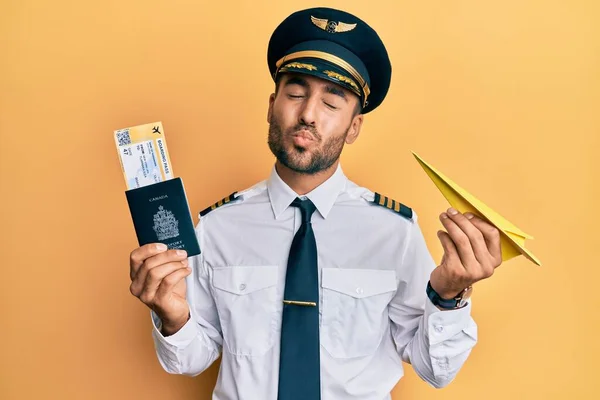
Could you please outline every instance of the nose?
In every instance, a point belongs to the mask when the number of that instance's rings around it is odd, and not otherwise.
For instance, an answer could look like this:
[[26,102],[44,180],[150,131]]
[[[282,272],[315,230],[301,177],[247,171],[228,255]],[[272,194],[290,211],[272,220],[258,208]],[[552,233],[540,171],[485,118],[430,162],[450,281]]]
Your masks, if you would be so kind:
[[317,107],[318,97],[313,95],[306,98],[305,103],[304,101],[303,106],[299,115],[299,123],[310,126],[315,126],[316,121]]

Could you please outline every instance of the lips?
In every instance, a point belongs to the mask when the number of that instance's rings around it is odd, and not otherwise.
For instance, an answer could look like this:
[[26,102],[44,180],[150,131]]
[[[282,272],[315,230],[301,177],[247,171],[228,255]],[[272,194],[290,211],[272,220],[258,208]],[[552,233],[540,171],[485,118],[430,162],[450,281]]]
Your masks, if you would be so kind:
[[293,134],[293,137],[298,138],[300,138],[306,140],[314,141],[315,139],[311,133],[305,130],[303,130]]
[[292,135],[292,139],[295,145],[304,148],[311,146],[312,144],[316,142],[316,141],[313,136],[307,131],[299,131]]

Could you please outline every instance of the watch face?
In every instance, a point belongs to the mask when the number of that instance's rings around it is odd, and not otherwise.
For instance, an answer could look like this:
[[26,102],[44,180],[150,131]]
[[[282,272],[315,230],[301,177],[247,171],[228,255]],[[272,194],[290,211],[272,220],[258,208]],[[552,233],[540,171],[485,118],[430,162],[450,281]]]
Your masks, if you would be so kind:
[[473,287],[471,286],[469,286],[465,291],[464,296],[463,294],[463,299],[469,299],[471,296],[473,291]]
[[466,305],[472,294],[473,290],[472,286],[471,286],[467,288],[461,293],[461,298],[459,301],[459,306],[463,306]]

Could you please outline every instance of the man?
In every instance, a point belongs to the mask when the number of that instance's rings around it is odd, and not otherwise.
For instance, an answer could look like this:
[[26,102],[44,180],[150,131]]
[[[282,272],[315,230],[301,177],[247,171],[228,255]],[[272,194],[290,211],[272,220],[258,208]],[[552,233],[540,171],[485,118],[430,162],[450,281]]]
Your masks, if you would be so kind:
[[344,145],[354,143],[360,132],[364,116],[382,103],[390,84],[391,68],[386,49],[375,31],[357,17],[338,10],[319,8],[295,12],[276,28],[269,43],[268,64],[276,85],[268,106],[269,146],[277,160],[268,180],[226,198],[202,212],[197,232],[202,254],[188,259],[183,251],[167,250],[159,244],[142,246],[131,253],[131,292],[152,309],[156,350],[161,366],[170,373],[197,375],[223,355],[213,399],[306,400],[389,399],[391,390],[403,374],[402,361],[411,363],[417,374],[434,387],[444,387],[455,377],[478,339],[468,300],[472,284],[491,275],[501,261],[498,230],[478,218],[448,210],[439,217],[445,229],[438,234],[445,253],[437,268],[427,249],[414,212],[409,207],[355,184],[346,178],[338,161]]

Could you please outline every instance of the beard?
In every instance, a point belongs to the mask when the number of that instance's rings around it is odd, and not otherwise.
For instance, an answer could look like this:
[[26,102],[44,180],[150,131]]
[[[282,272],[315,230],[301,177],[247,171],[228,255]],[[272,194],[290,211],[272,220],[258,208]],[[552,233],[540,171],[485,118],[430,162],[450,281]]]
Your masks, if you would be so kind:
[[[289,129],[284,132],[279,122],[273,114],[269,121],[268,144],[270,149],[279,162],[294,172],[305,174],[312,175],[327,169],[333,165],[340,157],[350,126],[340,135],[336,135],[332,136],[323,142],[321,137],[313,126],[303,124],[299,124]],[[300,130],[310,131],[315,139],[316,146],[310,150],[292,143],[286,148],[284,141]]]

